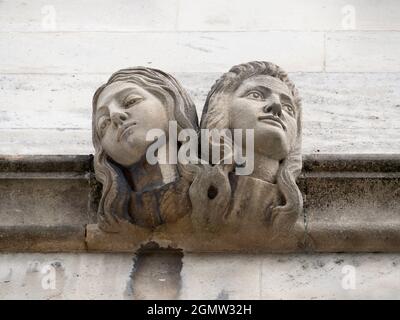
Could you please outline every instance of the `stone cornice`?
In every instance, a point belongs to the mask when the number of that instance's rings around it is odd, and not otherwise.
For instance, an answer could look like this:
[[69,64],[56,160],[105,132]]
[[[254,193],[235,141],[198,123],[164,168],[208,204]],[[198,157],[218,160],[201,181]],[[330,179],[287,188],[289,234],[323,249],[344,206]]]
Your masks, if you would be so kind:
[[230,243],[229,238],[222,238],[217,241],[202,241],[198,238],[189,239],[183,234],[172,239],[165,238],[162,230],[151,236],[141,229],[135,230],[135,236],[131,237],[104,233],[96,227],[96,210],[100,194],[100,187],[93,176],[92,155],[0,156],[0,250],[7,252],[32,251],[44,252],[53,251],[131,251],[149,242],[156,242],[161,246],[179,247],[189,251],[304,252],[400,252],[400,154],[365,154],[355,155],[333,154],[303,155],[303,170],[298,182],[304,198],[304,216],[299,218],[294,236],[284,241],[254,242],[243,239],[243,243]]

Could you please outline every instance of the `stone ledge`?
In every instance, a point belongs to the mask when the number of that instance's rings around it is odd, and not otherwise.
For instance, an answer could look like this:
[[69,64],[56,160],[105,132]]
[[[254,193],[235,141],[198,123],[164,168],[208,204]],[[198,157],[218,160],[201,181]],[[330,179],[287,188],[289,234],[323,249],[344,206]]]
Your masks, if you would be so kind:
[[[184,234],[177,236],[173,239],[166,239],[162,233],[150,238],[146,232],[138,232],[130,239],[110,234],[105,235],[95,227],[96,217],[96,208],[100,189],[93,177],[92,155],[69,156],[0,156],[0,251],[98,251],[131,252],[145,242],[156,241],[165,246],[182,247],[187,251],[224,251],[224,247],[220,245],[216,248],[211,241],[201,242],[201,238],[186,239]],[[298,182],[304,197],[304,217],[299,217],[295,239],[287,241],[257,242],[227,246],[226,251],[304,252],[400,252],[400,155],[394,154],[370,155],[314,154],[303,156],[303,172]],[[121,240],[110,246],[110,241],[117,240]]]
[[93,172],[93,167],[92,163],[93,155],[18,155],[0,155],[0,172],[76,172],[83,173],[89,171]]
[[20,226],[0,226],[0,250],[6,252],[24,251],[41,252],[65,252],[86,251],[85,235],[86,231],[84,225],[78,226],[68,225],[56,226],[34,225]]
[[335,172],[339,173],[344,172],[371,172],[400,173],[400,154],[308,154],[303,156],[303,173],[306,174],[318,172]]
[[[391,154],[303,154],[303,173],[320,172],[336,172],[340,171],[353,172],[400,172],[400,154]],[[74,172],[85,173],[89,171],[93,173],[93,155],[0,155],[0,172]]]

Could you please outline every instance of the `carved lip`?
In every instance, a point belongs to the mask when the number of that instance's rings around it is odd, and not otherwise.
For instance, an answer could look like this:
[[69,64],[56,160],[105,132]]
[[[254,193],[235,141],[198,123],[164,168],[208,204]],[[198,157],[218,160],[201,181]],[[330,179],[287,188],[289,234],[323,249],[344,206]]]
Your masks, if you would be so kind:
[[126,123],[122,125],[122,126],[118,128],[117,137],[117,141],[119,142],[122,137],[128,132],[131,127],[136,125],[137,123],[136,121],[133,121]]
[[286,131],[286,127],[282,120],[278,117],[270,115],[263,115],[265,116],[260,116],[257,118],[261,121],[266,120],[271,120],[277,122],[282,128],[282,129]]

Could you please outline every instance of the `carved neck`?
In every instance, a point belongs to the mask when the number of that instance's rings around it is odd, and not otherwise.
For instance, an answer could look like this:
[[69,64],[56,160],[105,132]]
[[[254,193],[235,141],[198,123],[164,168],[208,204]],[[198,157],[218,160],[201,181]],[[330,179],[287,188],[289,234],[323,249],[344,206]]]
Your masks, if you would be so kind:
[[254,156],[254,168],[253,173],[249,176],[253,178],[255,178],[272,183],[276,183],[277,175],[279,167],[279,162],[280,161],[269,158],[266,156],[259,154],[256,153]]
[[[178,176],[177,166],[173,164],[159,164],[151,165],[147,162],[145,156],[141,161],[129,168],[128,177],[131,186],[133,190],[137,192],[154,189],[177,180]],[[168,160],[168,143],[158,149],[158,157],[160,161],[160,156],[164,151],[167,155]]]

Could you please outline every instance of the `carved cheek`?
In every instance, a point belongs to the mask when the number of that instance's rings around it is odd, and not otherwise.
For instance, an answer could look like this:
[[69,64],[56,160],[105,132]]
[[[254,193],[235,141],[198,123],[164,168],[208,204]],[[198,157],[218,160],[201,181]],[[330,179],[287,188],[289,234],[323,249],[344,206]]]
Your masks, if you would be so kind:
[[232,123],[237,125],[233,128],[253,128],[255,124],[255,119],[257,118],[256,113],[259,108],[258,104],[254,101],[250,101],[245,98],[239,98],[234,101],[231,110],[231,120],[235,120]]
[[243,109],[241,101],[238,99],[234,99],[231,104],[230,111],[232,118],[240,116],[242,109]]
[[290,145],[292,145],[294,144],[296,140],[297,124],[296,119],[292,118],[290,118],[288,122],[289,126],[288,127],[288,137]]

